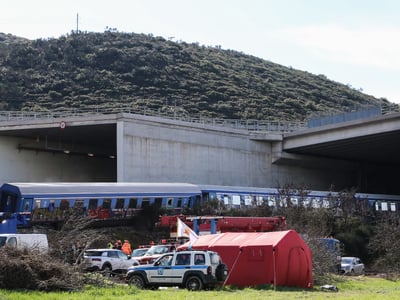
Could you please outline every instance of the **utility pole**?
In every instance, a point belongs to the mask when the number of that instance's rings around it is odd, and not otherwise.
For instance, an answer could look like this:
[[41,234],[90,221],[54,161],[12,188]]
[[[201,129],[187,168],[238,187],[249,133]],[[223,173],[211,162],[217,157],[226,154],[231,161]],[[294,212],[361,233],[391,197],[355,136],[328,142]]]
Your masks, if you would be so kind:
[[77,12],[76,23],[76,32],[78,35],[79,31],[79,15]]

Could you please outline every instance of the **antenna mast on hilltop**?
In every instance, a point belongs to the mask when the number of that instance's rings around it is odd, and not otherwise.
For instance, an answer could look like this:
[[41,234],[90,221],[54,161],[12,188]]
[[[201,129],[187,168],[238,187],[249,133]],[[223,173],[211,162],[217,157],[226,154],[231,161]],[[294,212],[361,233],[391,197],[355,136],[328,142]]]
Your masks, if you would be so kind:
[[76,33],[80,32],[79,31],[79,15],[77,12],[76,21]]

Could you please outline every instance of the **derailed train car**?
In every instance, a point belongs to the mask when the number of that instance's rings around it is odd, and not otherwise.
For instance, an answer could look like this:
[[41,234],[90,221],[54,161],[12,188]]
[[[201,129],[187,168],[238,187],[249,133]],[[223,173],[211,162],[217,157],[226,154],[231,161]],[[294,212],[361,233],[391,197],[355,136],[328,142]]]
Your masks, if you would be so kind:
[[[323,191],[308,191],[305,195],[285,194],[275,188],[241,187],[210,185],[199,185],[187,183],[68,183],[4,183],[0,188],[0,218],[4,219],[11,215],[16,216],[18,226],[28,226],[31,221],[40,222],[51,222],[62,221],[72,213],[82,213],[82,216],[101,219],[112,219],[133,217],[140,211],[152,205],[166,210],[173,214],[179,214],[188,209],[201,208],[211,201],[219,204],[219,209],[242,209],[250,207],[265,206],[273,208],[290,205],[302,205],[314,208],[330,207],[340,202],[338,193]],[[354,198],[366,204],[370,210],[398,212],[400,203],[400,195],[355,194]]]
[[152,205],[173,209],[180,209],[184,207],[192,208],[199,199],[201,192],[197,185],[182,183],[11,183],[1,185],[0,192],[0,210],[19,214],[25,222],[18,222],[19,226],[28,225],[31,221],[44,222],[59,221],[65,219],[72,213],[79,213],[83,216],[104,219],[134,217],[138,211]]

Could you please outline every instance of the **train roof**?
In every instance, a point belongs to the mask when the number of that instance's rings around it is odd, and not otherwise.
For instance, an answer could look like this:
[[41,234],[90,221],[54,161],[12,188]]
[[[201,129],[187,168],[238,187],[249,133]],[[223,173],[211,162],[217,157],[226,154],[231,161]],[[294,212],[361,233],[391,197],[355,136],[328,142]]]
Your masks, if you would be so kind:
[[277,189],[275,188],[268,188],[254,187],[234,186],[213,185],[199,185],[199,188],[204,192],[216,192],[227,193],[231,192],[236,193],[247,193],[251,192],[255,194],[260,193],[258,194],[273,193],[271,192],[276,193]]
[[19,193],[24,196],[29,195],[53,195],[57,194],[68,195],[68,194],[91,195],[131,194],[146,195],[161,195],[166,196],[170,194],[175,195],[179,194],[186,195],[197,195],[201,194],[200,188],[196,185],[185,183],[154,183],[124,182],[103,183],[89,182],[83,183],[79,182],[58,182],[46,183],[5,183],[0,189],[9,191],[14,190],[15,193]]

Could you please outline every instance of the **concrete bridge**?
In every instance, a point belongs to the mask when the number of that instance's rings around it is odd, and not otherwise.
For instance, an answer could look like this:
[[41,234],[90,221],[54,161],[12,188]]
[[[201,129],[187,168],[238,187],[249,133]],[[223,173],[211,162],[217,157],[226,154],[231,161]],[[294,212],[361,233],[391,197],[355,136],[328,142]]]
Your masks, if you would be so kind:
[[193,122],[127,113],[96,114],[82,115],[53,115],[37,118],[0,118],[1,182],[24,181],[128,181],[173,182],[263,187],[277,187],[285,184],[302,185],[310,189],[327,190],[333,185],[336,190],[355,187],[361,192],[400,194],[397,172],[400,161],[398,155],[400,148],[400,113],[312,128],[299,127],[289,130],[282,130],[285,126],[275,126],[275,131],[255,130],[254,123],[251,128],[226,126],[219,123]]

